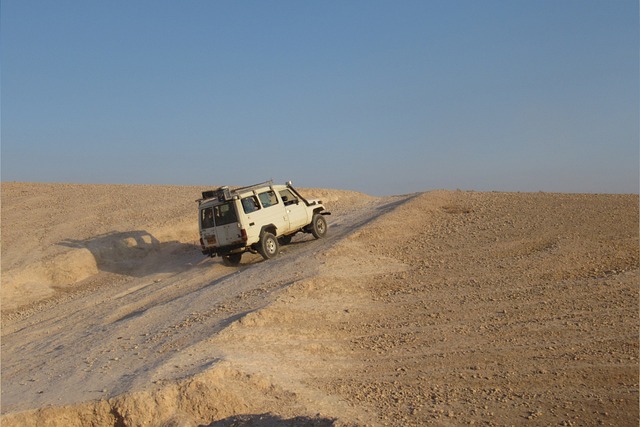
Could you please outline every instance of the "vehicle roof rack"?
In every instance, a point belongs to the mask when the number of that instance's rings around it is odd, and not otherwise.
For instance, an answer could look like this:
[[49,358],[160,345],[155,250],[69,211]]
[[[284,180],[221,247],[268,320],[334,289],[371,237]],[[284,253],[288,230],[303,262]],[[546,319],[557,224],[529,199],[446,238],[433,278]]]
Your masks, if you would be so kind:
[[249,191],[253,189],[267,185],[273,185],[273,179],[270,179],[270,180],[260,183],[242,187],[235,188],[230,191],[233,193],[237,193],[247,191]]
[[260,183],[242,187],[239,187],[231,189],[227,186],[218,187],[216,190],[211,190],[203,191],[201,199],[195,200],[199,203],[209,199],[216,198],[221,201],[229,200],[235,195],[237,195],[241,192],[250,191],[267,185],[269,186],[273,185],[273,179]]

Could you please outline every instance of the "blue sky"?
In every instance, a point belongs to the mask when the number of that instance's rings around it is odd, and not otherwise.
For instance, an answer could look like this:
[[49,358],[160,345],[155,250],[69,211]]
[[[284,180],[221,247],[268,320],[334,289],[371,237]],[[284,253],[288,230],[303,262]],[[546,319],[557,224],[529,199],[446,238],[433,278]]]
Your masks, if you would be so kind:
[[292,180],[300,186],[350,189],[377,195],[399,194],[440,188],[469,190],[634,193],[639,192],[639,2],[619,0],[383,1],[330,0],[326,1],[141,1],[58,1],[3,0],[1,6],[1,109],[2,117],[1,174],[4,181],[204,185],[245,185],[271,178],[279,181]]

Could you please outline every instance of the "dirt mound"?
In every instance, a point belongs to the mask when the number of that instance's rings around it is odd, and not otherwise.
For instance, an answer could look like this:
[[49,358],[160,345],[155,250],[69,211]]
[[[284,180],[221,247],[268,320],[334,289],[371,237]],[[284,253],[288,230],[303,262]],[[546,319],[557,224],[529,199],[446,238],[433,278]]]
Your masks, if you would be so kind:
[[[302,425],[315,426],[334,426],[335,418],[322,417],[320,414],[300,415],[301,407],[293,408],[290,412],[299,414],[289,417],[269,413],[269,409],[277,405],[277,401],[291,398],[290,393],[275,386],[266,378],[237,371],[228,364],[220,364],[214,368],[186,380],[159,385],[152,390],[127,394],[107,400],[94,401],[83,404],[64,407],[52,407],[4,416],[1,420],[8,425],[45,425],[53,427],[122,426],[132,426],[155,425],[165,427],[181,427],[202,425],[215,426],[298,426]],[[204,420],[218,420],[211,423]]]
[[[185,219],[194,205],[196,190],[178,187],[121,186],[57,184],[2,183],[2,296],[4,310],[11,309],[54,295],[57,289],[68,287],[91,277],[105,268],[138,259],[157,247],[160,240],[170,237],[181,243],[192,242],[198,237],[193,224],[186,224]],[[154,209],[161,213],[155,216]],[[124,266],[125,271],[132,266]]]

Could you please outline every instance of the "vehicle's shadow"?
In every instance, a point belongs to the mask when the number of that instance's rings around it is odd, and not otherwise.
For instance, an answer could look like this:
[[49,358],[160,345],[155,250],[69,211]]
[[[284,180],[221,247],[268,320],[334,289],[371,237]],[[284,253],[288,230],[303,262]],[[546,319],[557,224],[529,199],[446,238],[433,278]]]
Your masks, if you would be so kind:
[[173,241],[162,242],[150,233],[144,230],[135,230],[123,232],[111,232],[84,240],[66,239],[56,243],[59,245],[74,248],[84,248],[89,250],[94,257],[99,270],[120,274],[141,277],[151,274],[166,272],[177,272],[185,269],[201,260],[201,255],[197,245]]

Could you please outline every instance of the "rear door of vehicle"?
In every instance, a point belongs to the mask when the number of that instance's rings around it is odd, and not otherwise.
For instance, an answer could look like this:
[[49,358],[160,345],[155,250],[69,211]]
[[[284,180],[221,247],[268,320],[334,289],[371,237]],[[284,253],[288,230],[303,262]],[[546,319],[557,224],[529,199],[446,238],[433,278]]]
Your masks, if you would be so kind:
[[217,240],[215,230],[215,226],[213,218],[213,205],[205,205],[200,208],[200,235],[202,243],[205,247],[209,248],[217,246]]
[[238,217],[234,200],[213,206],[213,213],[216,239],[218,247],[240,243],[242,240],[241,228],[238,223]]

